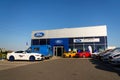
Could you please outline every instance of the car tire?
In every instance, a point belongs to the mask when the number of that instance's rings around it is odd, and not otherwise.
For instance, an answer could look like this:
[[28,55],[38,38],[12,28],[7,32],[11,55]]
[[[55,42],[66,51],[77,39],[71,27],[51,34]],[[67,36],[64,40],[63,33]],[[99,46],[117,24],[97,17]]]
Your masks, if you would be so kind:
[[65,55],[63,55],[63,58],[65,58]]
[[69,58],[71,58],[71,55],[69,55]]
[[14,61],[15,60],[14,56],[10,56],[9,59],[9,61]]
[[30,56],[29,60],[31,61],[35,61],[35,57],[34,56]]

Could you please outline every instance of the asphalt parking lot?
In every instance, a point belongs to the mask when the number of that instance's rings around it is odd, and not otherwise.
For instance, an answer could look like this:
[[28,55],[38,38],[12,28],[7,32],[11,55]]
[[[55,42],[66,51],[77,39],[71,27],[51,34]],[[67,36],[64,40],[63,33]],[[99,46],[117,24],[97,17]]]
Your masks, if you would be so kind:
[[5,60],[1,60],[0,63],[0,71],[3,70],[11,69],[14,68],[23,66],[31,64],[34,64],[32,62],[24,61],[16,61],[12,62]]
[[17,61],[13,62],[4,61],[0,61],[0,80],[120,80],[120,75],[119,71],[117,71],[107,65],[104,64],[98,61],[92,59],[88,59],[72,58],[59,58],[57,59],[48,60],[44,61],[30,62],[25,61],[21,62]]

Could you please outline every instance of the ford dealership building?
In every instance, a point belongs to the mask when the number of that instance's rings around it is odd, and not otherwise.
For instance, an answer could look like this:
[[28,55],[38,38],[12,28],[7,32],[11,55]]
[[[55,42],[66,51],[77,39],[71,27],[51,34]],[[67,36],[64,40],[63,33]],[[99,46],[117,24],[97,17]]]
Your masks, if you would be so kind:
[[51,46],[51,48],[53,55],[58,56],[60,56],[64,53],[62,52],[66,52],[76,50],[88,50],[89,46],[92,48],[92,51],[98,50],[97,51],[105,50],[107,47],[107,26],[105,25],[101,25],[103,26],[93,26],[85,27],[71,28],[67,28],[51,30],[43,30],[33,31],[32,33],[31,46],[42,46],[47,45]]

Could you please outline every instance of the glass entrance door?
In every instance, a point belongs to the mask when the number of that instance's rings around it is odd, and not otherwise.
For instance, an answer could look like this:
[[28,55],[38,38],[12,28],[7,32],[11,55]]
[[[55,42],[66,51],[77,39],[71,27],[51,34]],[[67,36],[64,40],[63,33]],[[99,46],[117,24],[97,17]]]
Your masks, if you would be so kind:
[[62,55],[64,51],[64,47],[62,46],[54,46],[53,48],[54,56],[62,56]]

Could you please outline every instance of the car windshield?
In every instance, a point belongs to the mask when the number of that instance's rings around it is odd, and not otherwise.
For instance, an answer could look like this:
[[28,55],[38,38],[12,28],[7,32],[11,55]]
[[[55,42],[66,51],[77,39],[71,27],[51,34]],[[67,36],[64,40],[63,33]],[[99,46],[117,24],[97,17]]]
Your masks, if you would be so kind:
[[120,52],[120,48],[116,48],[111,51],[112,52]]
[[24,52],[31,53],[31,51],[29,50],[27,50]]
[[31,47],[26,50],[24,51],[28,53],[29,53],[33,52],[32,51]]

